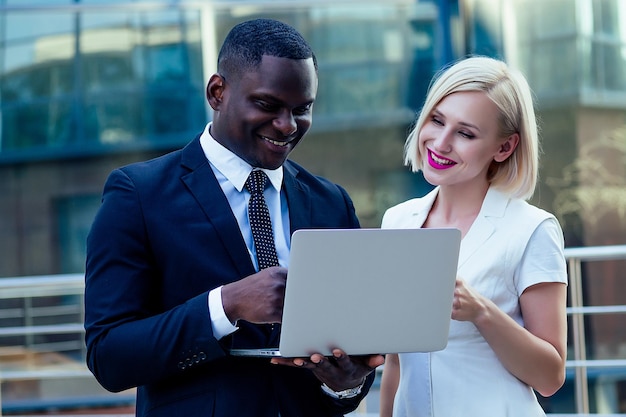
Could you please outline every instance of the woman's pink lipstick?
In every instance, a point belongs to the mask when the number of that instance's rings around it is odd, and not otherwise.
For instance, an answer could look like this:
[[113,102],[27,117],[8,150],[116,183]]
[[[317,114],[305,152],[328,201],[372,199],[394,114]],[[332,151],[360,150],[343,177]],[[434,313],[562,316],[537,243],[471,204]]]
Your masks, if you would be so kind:
[[[435,154],[432,151],[428,150],[428,161],[430,166],[436,169],[440,169],[440,170],[452,168],[457,163],[453,161]],[[436,158],[437,160],[433,159]]]

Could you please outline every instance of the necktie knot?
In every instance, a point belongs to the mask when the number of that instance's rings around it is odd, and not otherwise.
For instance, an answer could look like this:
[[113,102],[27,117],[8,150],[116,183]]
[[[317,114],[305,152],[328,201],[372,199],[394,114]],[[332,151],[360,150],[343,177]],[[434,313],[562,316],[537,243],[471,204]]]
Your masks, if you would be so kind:
[[245,183],[246,189],[252,194],[263,193],[265,188],[266,182],[268,178],[264,171],[258,170],[253,170],[248,177]]

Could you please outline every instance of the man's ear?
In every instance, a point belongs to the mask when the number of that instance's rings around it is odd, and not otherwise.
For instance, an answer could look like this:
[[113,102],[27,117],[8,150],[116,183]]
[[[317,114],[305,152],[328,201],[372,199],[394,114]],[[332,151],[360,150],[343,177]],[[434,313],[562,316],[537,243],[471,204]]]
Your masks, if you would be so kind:
[[206,91],[206,97],[209,104],[213,110],[219,110],[223,97],[225,85],[225,80],[221,75],[216,73],[211,76],[207,84]]
[[513,153],[517,146],[519,142],[520,138],[518,133],[514,133],[508,137],[500,146],[499,150],[494,156],[494,160],[497,162],[503,162]]

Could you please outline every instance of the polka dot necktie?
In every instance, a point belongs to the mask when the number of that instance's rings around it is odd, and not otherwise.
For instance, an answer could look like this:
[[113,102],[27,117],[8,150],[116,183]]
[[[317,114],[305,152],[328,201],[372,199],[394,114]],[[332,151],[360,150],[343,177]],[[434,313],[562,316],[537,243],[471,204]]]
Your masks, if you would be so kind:
[[258,261],[259,271],[268,267],[279,265],[275,247],[274,238],[269,211],[263,194],[268,177],[262,170],[253,170],[249,176],[245,184],[246,189],[251,193],[248,208],[248,214]]

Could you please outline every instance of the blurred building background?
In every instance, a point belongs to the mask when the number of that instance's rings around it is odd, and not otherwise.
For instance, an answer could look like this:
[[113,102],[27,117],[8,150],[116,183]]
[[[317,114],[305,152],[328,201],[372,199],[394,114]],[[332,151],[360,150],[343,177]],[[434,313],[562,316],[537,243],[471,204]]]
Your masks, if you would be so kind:
[[[533,203],[558,215],[564,228],[567,247],[623,245],[626,239],[626,0],[212,0],[198,1],[170,0],[0,0],[0,278],[83,273],[84,244],[106,176],[114,167],[158,156],[188,143],[212,117],[204,97],[205,82],[215,69],[217,50],[228,30],[236,23],[255,17],[277,18],[295,26],[310,41],[318,57],[320,83],[311,132],[291,156],[315,172],[343,185],[353,197],[363,227],[378,227],[385,208],[428,191],[431,187],[401,164],[404,141],[433,74],[444,64],[472,53],[502,58],[525,73],[535,94],[543,144],[541,179]],[[15,330],[0,332],[0,392],[5,413],[31,412],[44,396],[41,380],[2,382],[2,368],[10,365],[21,347],[37,346],[54,356],[42,360],[68,362],[67,370],[84,359],[80,329],[67,329],[48,334],[19,334]],[[80,291],[29,298],[24,294],[0,293],[0,326],[12,329],[35,324],[80,323]],[[586,304],[596,306],[626,305],[626,260],[584,264],[582,287]],[[626,327],[622,312],[585,316],[586,357],[599,360],[626,359]],[[626,412],[626,366],[597,369],[588,376],[592,412]],[[75,382],[67,377],[47,383],[48,403],[62,408],[64,397],[105,398],[86,377]],[[542,401],[548,412],[575,412],[574,384],[569,380],[558,394]]]

